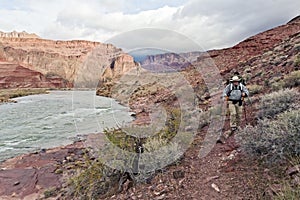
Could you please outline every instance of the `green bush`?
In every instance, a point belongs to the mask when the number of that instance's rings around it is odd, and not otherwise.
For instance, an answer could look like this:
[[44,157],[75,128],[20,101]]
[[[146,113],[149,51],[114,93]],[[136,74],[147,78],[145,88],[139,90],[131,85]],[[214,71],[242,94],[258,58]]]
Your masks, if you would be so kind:
[[257,114],[257,117],[261,119],[264,118],[273,118],[278,114],[283,112],[287,110],[299,107],[299,102],[300,96],[299,92],[295,89],[285,89],[287,90],[282,90],[268,94],[265,96],[263,96],[258,107],[259,110]]
[[268,119],[260,120],[256,126],[247,126],[242,130],[241,130],[237,136],[237,141],[241,144],[241,148],[247,153],[251,155],[266,159],[268,161],[277,161],[292,156],[299,156],[300,154],[300,109],[289,112],[281,113],[276,119]]

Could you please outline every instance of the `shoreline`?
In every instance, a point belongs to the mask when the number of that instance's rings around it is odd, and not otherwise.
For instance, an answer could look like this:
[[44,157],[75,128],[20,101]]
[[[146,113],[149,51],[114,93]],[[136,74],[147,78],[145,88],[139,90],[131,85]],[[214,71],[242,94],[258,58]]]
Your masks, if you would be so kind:
[[17,101],[12,99],[14,98],[26,96],[32,95],[43,94],[48,94],[50,89],[48,88],[14,88],[12,89],[0,89],[0,103],[17,103]]
[[[8,103],[18,103],[18,100],[13,98],[15,98],[28,96],[35,95],[39,95],[50,94],[51,92],[60,91],[71,91],[74,89],[72,88],[20,88],[15,88],[13,89],[0,89],[0,106],[5,104]],[[96,133],[94,132],[90,132],[92,133],[88,133],[81,135],[79,135],[78,138],[73,140],[66,144],[55,146],[49,148],[41,147],[40,150],[48,150],[54,148],[62,148],[69,145],[73,145],[75,143],[79,141],[85,141],[89,135],[94,134]],[[16,158],[20,156],[25,156],[30,154],[34,154],[40,151],[39,150],[38,148],[37,150],[20,154],[16,155],[13,155],[2,160],[0,160],[0,166],[8,160]],[[128,114],[134,119],[129,123],[135,123],[135,121],[138,121],[136,115],[133,111],[129,111]],[[90,90],[80,89],[77,91],[88,91]],[[112,100],[114,100],[119,104],[125,106],[115,99]],[[104,96],[96,95],[100,97],[104,97],[106,96]],[[112,99],[111,97],[105,97],[107,98]],[[103,131],[99,132],[100,133]]]
[[74,89],[75,88],[1,88],[0,91],[0,103],[16,103],[18,102],[12,99],[14,98],[26,96],[42,94],[48,94],[52,91],[70,91]]
[[[59,188],[63,187],[65,178],[69,176],[67,175],[72,171],[79,161],[84,163],[84,149],[88,147],[88,141],[100,141],[101,134],[97,133],[89,133],[83,138],[66,145],[63,145],[51,148],[47,148],[36,151],[35,152],[27,153],[11,157],[0,162],[0,183],[2,178],[6,185],[0,186],[0,198],[15,199],[24,198],[35,199],[42,198],[47,191],[52,188]],[[18,93],[24,89],[9,89],[11,90],[0,90],[0,95],[4,91],[8,94],[9,93],[10,98],[39,94],[46,94],[55,90],[63,90],[61,89],[25,89],[25,92]],[[141,124],[147,121],[144,117],[131,111],[131,115],[134,115],[134,120],[130,123],[137,124]],[[123,105],[119,101],[115,100],[120,104]]]

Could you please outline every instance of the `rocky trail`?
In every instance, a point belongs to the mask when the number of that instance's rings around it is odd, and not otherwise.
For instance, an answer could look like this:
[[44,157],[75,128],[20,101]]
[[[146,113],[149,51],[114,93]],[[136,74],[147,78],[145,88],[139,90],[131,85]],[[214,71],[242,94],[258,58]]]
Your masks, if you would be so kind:
[[[106,199],[193,199],[197,200],[216,199],[259,199],[268,194],[264,192],[268,190],[267,182],[269,175],[269,171],[258,166],[258,162],[243,154],[235,140],[234,134],[229,137],[224,144],[217,143],[208,155],[203,158],[199,158],[199,153],[203,139],[209,127],[205,126],[198,134],[189,149],[185,153],[183,158],[177,163],[168,167],[154,177],[150,182],[142,184],[138,184],[130,188],[125,187],[124,191]],[[228,130],[229,122],[227,118],[225,125],[225,130]],[[254,114],[248,118],[253,124]]]

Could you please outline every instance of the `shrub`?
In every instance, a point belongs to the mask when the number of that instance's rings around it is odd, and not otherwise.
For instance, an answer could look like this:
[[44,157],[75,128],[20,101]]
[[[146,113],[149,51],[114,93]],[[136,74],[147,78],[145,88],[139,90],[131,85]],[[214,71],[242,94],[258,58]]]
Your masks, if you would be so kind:
[[287,77],[285,77],[283,81],[284,81],[284,87],[286,87],[290,88],[300,86],[300,71],[295,71],[291,72]]
[[44,197],[47,198],[53,197],[56,196],[56,189],[55,188],[51,188],[44,191]]
[[283,80],[279,80],[281,81],[273,82],[271,85],[272,90],[276,91],[281,90],[284,88],[284,81]]
[[163,138],[159,136],[157,137],[152,137],[148,139],[147,140],[145,144],[144,145],[145,151],[148,152],[152,152],[157,150],[166,145],[167,145],[168,141],[168,140]]
[[[131,166],[133,170],[128,172],[131,179],[136,182],[141,182],[152,176],[155,171],[148,173],[150,169],[161,169],[158,167],[165,167],[162,163],[172,164],[172,161],[179,159],[178,153],[182,151],[179,144],[171,141],[178,131],[181,120],[181,111],[175,107],[171,109],[167,110],[167,119],[162,129],[157,132],[156,128],[146,127],[148,128],[138,127],[129,127],[109,130],[105,130],[104,133],[112,145],[105,145],[103,148],[94,150],[96,155],[99,150],[99,156],[94,156],[97,158],[101,155],[101,159],[91,160],[87,155],[86,165],[78,169],[78,173],[71,179],[70,185],[72,189],[71,196],[76,198],[97,199],[108,196],[119,191],[121,186],[125,167]],[[141,144],[144,150],[142,160],[139,160],[138,155],[134,156],[125,152],[130,152],[137,153],[137,145]],[[108,156],[111,159],[115,161],[110,164],[110,168],[100,162],[102,160],[106,160]],[[146,133],[142,131],[150,131],[148,132],[154,135],[148,135],[149,137],[145,138],[141,137]],[[140,138],[133,136],[127,134],[127,131],[134,132],[137,136],[141,136]],[[112,151],[117,147],[126,151],[123,152]],[[151,153],[159,150],[160,154],[154,157]],[[142,167],[145,161],[148,161],[147,166]]]
[[282,183],[283,185],[282,191],[277,193],[275,197],[274,196],[274,200],[293,200],[300,199],[300,185],[297,185],[295,186],[288,181],[286,181]]
[[268,161],[277,161],[292,156],[296,156],[300,155],[300,118],[300,109],[289,112],[286,112],[279,115],[276,120],[272,119],[268,119],[260,120],[256,126],[247,126],[242,130],[241,130],[237,136],[237,141],[241,144],[241,148],[250,155],[256,156],[264,158]]
[[[295,58],[294,62],[295,66],[295,67],[299,67],[300,65],[300,55],[297,55]],[[298,47],[299,49],[299,46]]]
[[250,95],[252,95],[257,94],[261,92],[263,88],[263,86],[257,85],[251,85],[247,86],[250,93]]
[[71,179],[69,184],[71,191],[68,192],[70,196],[76,199],[97,199],[106,197],[111,195],[119,191],[119,184],[122,177],[122,173],[121,172],[108,167],[98,161],[88,159],[87,157],[86,162],[86,167],[79,169],[76,175]]
[[281,91],[271,93],[263,97],[262,97],[260,105],[258,107],[259,110],[257,116],[259,118],[265,118],[263,117],[269,118],[273,118],[278,114],[290,109],[299,107],[298,106],[300,96],[299,92],[295,89],[288,89],[284,90],[279,90]]

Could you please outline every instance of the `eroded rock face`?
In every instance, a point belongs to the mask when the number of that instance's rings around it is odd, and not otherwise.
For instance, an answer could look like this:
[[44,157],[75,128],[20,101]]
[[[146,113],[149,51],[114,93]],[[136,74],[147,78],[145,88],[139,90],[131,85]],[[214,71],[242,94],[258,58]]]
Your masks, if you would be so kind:
[[0,62],[0,88],[62,88],[71,87],[70,83],[59,77],[51,76],[53,77],[47,77],[42,74],[42,73],[25,68],[20,65],[6,62]]
[[47,77],[57,77],[76,85],[76,87],[86,87],[92,80],[94,85],[102,78],[112,78],[123,73],[132,67],[136,67],[132,57],[126,54],[120,49],[110,44],[105,44],[97,42],[84,41],[80,40],[66,41],[55,41],[36,38],[12,37],[3,34],[8,37],[0,37],[0,60],[12,63],[17,63],[24,67],[41,73]]
[[106,68],[102,76],[104,80],[109,79],[113,79],[118,78],[131,69],[137,67],[138,65],[138,64],[134,62],[134,60],[132,56],[125,54],[123,54],[114,59],[113,60],[109,68]]

